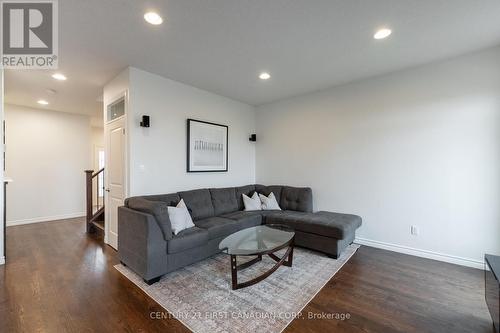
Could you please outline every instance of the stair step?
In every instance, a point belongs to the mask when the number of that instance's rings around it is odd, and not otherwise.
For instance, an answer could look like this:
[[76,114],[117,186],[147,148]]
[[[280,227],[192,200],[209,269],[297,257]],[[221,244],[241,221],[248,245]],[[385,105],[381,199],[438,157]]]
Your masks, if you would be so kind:
[[91,223],[97,228],[104,231],[104,221],[92,221]]
[[93,215],[89,222],[92,222],[100,220],[104,217],[104,213],[105,211],[104,206],[95,213]]

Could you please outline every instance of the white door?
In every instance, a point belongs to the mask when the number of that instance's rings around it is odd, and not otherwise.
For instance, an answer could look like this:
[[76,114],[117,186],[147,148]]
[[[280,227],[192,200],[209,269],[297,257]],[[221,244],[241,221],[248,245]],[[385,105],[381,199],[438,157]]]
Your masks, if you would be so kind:
[[123,205],[126,193],[125,174],[125,117],[123,116],[106,124],[105,136],[107,153],[106,157],[106,202],[105,206],[106,242],[116,250],[118,246],[118,207]]

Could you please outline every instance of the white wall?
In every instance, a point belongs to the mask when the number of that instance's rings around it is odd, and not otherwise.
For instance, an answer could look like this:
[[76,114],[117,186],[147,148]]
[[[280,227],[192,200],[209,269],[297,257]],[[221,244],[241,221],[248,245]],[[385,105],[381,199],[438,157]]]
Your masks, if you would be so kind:
[[7,217],[7,224],[12,225],[82,216],[85,212],[85,179],[84,170],[92,166],[89,147],[91,139],[90,120],[88,116],[10,105],[5,105],[6,131],[6,174],[15,181],[8,186]]
[[97,148],[98,149],[104,149],[104,128],[100,127],[91,127],[90,132],[90,154],[91,168],[95,171],[97,171],[98,165],[98,157],[96,153]]
[[[255,182],[255,144],[249,142],[249,135],[255,132],[255,112],[254,107],[238,102],[140,70],[133,68],[129,68],[130,87],[128,125],[129,129],[128,133],[130,161],[129,165],[130,181],[129,187],[131,196],[145,194],[163,193],[207,187],[235,186]],[[186,121],[191,118],[223,124],[229,126],[229,171],[218,173],[201,173],[187,174],[186,169]],[[142,115],[149,115],[151,119],[151,128],[141,128],[139,125]]]
[[107,105],[113,102],[120,97],[124,92],[128,91],[130,83],[129,80],[130,73],[129,68],[127,68],[124,70],[109,82],[105,86],[103,90],[103,110],[104,108],[103,117],[103,123],[106,124],[105,113],[105,109]]
[[[500,253],[500,47],[443,62],[395,73],[264,106],[257,109],[257,182],[267,184],[278,183],[313,187],[315,209],[359,214],[365,221],[357,236],[366,244],[478,267],[485,253]],[[410,236],[410,225],[417,225],[421,231],[419,236]]]
[[104,129],[101,127],[91,127],[91,142],[93,146],[104,147]]

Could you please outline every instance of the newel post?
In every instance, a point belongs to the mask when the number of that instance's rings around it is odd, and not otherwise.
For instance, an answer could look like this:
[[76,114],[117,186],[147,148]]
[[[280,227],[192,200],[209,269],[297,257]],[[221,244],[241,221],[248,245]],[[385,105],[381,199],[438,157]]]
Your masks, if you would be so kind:
[[86,218],[87,232],[91,232],[92,230],[90,221],[92,217],[93,213],[93,203],[92,188],[93,170],[85,170],[86,178]]

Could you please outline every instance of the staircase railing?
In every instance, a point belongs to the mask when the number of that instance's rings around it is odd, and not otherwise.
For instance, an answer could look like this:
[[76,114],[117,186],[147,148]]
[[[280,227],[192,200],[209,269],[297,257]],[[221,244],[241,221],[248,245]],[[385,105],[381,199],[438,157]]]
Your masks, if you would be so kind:
[[104,167],[102,169],[94,173],[94,170],[85,170],[86,178],[86,210],[87,232],[94,232],[96,228],[99,229],[104,230]]

